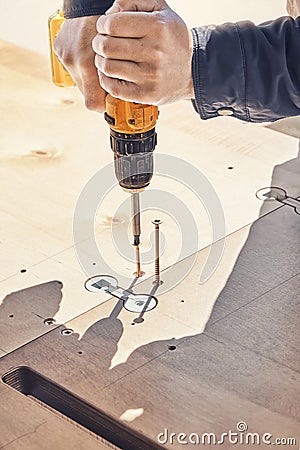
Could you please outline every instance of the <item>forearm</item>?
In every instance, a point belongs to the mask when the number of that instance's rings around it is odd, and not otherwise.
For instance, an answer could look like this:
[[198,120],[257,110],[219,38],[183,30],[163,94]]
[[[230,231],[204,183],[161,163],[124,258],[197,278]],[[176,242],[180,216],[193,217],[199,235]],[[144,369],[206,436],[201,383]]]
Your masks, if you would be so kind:
[[63,0],[63,7],[64,15],[67,19],[71,18],[87,16],[96,15],[101,15],[105,13],[107,9],[111,7],[113,3],[113,0]]
[[195,100],[194,105],[202,120],[223,115],[231,115],[242,120],[254,122],[273,121],[284,117],[300,115],[300,67],[298,61],[300,50],[300,19],[295,20],[287,17],[256,26],[250,22],[204,27],[193,29],[194,50],[193,61],[193,77],[195,92]]

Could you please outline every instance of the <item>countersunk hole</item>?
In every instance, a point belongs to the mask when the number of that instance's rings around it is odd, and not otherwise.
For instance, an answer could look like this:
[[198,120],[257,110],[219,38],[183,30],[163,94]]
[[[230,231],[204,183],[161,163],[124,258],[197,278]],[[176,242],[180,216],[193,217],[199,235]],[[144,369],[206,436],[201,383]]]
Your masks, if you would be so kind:
[[78,351],[78,354],[82,355],[84,353],[82,351]]
[[177,347],[173,345],[169,345],[168,348],[171,352],[172,351],[176,350]]
[[227,167],[228,170],[233,170],[235,168],[232,166]]
[[21,268],[20,273],[26,273],[28,271],[26,269],[22,269]]
[[14,316],[15,315],[11,314],[10,313],[9,318],[14,318]]

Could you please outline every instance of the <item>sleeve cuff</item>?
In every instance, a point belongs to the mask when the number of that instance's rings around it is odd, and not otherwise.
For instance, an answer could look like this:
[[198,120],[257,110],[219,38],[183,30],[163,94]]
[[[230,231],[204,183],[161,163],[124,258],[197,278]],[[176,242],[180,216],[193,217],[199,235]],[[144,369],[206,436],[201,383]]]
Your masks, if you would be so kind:
[[220,116],[232,116],[244,121],[250,121],[250,118],[247,101],[245,58],[239,37],[237,28],[235,24],[227,24],[220,26],[207,26],[192,29],[193,43],[193,53],[192,68],[195,97],[193,101],[193,105],[196,111],[200,116],[204,120]]
[[85,16],[100,15],[104,14],[113,4],[113,0],[64,0],[63,5],[64,18],[68,19]]

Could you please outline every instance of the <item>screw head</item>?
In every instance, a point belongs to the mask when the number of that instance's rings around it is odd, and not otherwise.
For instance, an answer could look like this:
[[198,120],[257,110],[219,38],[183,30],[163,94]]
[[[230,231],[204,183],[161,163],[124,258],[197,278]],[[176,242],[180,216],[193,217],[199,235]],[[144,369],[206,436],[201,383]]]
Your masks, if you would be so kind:
[[157,226],[162,224],[162,221],[160,219],[156,219],[152,221],[152,225],[153,224]]
[[268,201],[275,201],[273,200],[281,201],[287,198],[287,193],[284,189],[276,187],[266,187],[268,188],[263,188],[259,190],[256,192],[256,196],[259,200]]
[[155,280],[151,283],[154,285],[159,286],[163,284],[164,283],[163,280]]
[[66,336],[72,335],[74,332],[73,330],[69,328],[66,328],[61,331],[61,335]]
[[48,326],[51,326],[55,324],[56,322],[56,320],[52,318],[48,318],[44,320],[44,324]]
[[138,306],[142,306],[146,303],[143,301],[137,301],[134,303]]

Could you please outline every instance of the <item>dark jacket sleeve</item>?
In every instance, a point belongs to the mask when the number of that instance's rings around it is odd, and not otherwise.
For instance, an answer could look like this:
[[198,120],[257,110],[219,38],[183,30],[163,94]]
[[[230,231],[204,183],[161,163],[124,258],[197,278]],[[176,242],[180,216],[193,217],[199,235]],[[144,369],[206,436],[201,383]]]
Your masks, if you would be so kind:
[[98,15],[104,14],[113,4],[114,0],[63,0],[63,9],[64,15],[66,19],[85,16]]
[[219,26],[209,26],[192,29],[194,48],[192,67],[195,94],[194,107],[203,120],[223,115],[231,115],[241,120],[253,122],[274,121],[284,117],[300,115],[300,18],[294,20],[288,16],[272,21],[256,26],[250,22],[229,23]]

